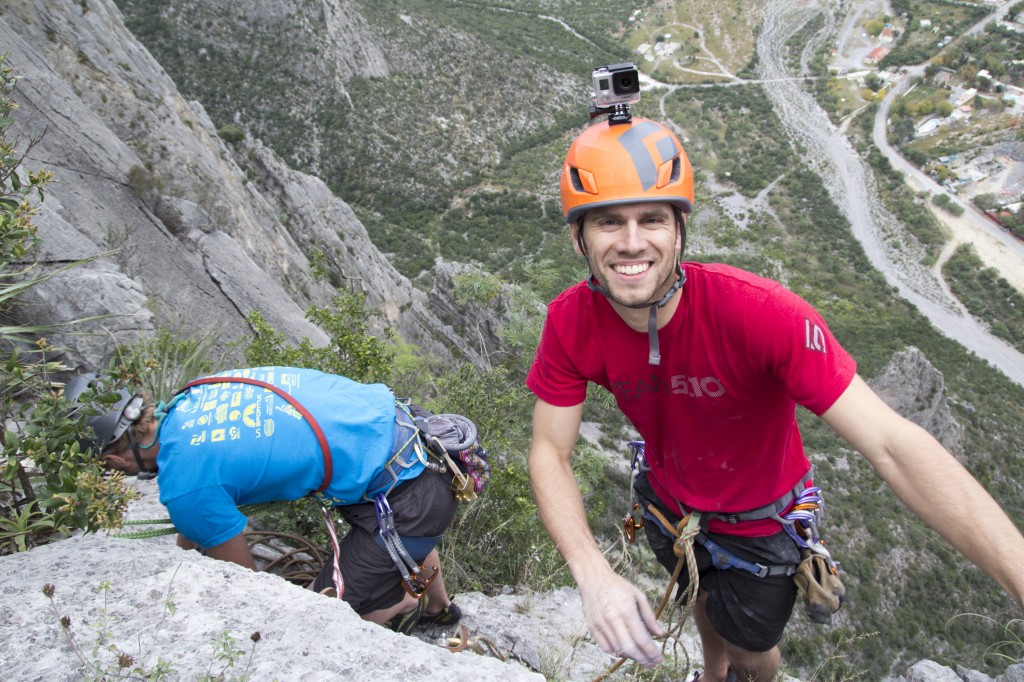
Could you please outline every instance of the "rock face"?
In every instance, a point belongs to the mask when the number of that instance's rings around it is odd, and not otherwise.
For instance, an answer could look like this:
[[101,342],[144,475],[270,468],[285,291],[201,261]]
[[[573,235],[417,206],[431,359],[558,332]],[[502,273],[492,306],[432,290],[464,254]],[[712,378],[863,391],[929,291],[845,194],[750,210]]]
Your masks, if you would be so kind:
[[[5,681],[79,680],[87,673],[100,678],[95,667],[115,677],[117,655],[106,648],[111,643],[151,674],[161,658],[176,672],[167,679],[189,680],[224,672],[225,679],[238,679],[247,671],[253,680],[497,680],[592,679],[616,662],[586,637],[586,626],[577,592],[568,587],[541,594],[512,594],[490,597],[477,593],[455,595],[474,648],[453,654],[436,645],[439,637],[458,633],[418,630],[409,638],[361,620],[344,602],[315,594],[275,576],[177,549],[170,535],[140,540],[83,534],[18,554],[0,557],[0,573],[5,577],[0,592],[0,660]],[[142,497],[131,505],[127,519],[166,519],[167,511],[158,501],[157,481],[136,481]],[[216,657],[226,634],[234,640],[233,649],[245,652],[230,669]],[[79,654],[63,632],[59,618],[68,615]],[[693,657],[698,652],[694,640],[687,636],[682,643]],[[42,589],[44,584],[55,585],[52,608]],[[261,633],[255,648],[250,638],[255,631]],[[103,631],[103,646],[92,648]]]
[[[1,653],[7,680],[78,680],[88,673],[97,680],[96,668],[116,677],[118,655],[108,649],[109,644],[134,658],[129,670],[138,665],[150,674],[161,660],[175,672],[168,679],[195,679],[224,672],[226,679],[278,679],[307,680],[368,679],[393,680],[430,679],[544,680],[519,665],[466,651],[455,656],[439,647],[361,620],[343,601],[326,598],[272,576],[179,550],[172,543],[108,538],[93,535],[69,539],[22,554],[3,557],[6,587],[0,611]],[[242,653],[232,666],[217,658],[227,635],[234,640],[229,649]],[[64,616],[70,618],[70,631],[78,647],[69,642],[59,620]],[[44,584],[54,584],[54,611],[42,590]],[[259,642],[250,639],[258,631]]]
[[883,372],[869,382],[872,388],[897,412],[931,433],[952,453],[959,458],[963,456],[963,428],[950,413],[943,376],[928,360],[920,350],[914,347],[909,347],[894,355]]
[[905,675],[889,676],[881,682],[1024,682],[1024,663],[1011,665],[1001,674],[993,678],[979,671],[956,665],[956,670],[930,660],[924,660],[915,664],[908,669]]
[[[13,0],[0,7],[0,41],[10,53],[9,63],[21,78],[14,96],[20,107],[13,132],[23,143],[24,169],[48,168],[57,176],[36,219],[43,245],[36,274],[49,273],[78,259],[92,259],[33,288],[18,316],[23,323],[60,322],[101,314],[106,318],[75,327],[92,333],[50,335],[51,343],[68,349],[66,360],[71,366],[103,366],[117,344],[148,336],[160,327],[193,336],[217,332],[227,344],[250,332],[244,318],[254,309],[292,340],[307,338],[319,345],[326,340],[322,331],[304,320],[309,304],[326,305],[340,286],[364,292],[370,309],[408,341],[443,359],[462,358],[479,363],[482,359],[429,309],[426,298],[377,251],[348,205],[332,195],[319,179],[291,170],[257,141],[245,140],[229,145],[222,141],[199,103],[185,101],[162,68],[125,28],[119,12],[110,0],[75,3]],[[350,68],[376,73],[384,67],[369,46],[366,54],[354,51]],[[310,254],[322,252],[324,267],[334,271],[333,284],[311,277]],[[339,36],[345,22],[335,3],[325,7]]]
[[491,363],[498,363],[509,350],[500,337],[501,328],[511,323],[509,312],[512,306],[508,285],[500,284],[494,296],[485,302],[469,301],[459,302],[454,294],[458,289],[459,278],[471,273],[481,274],[479,269],[459,263],[447,263],[438,258],[434,269],[435,279],[430,295],[431,308],[443,323],[456,329],[462,338]]

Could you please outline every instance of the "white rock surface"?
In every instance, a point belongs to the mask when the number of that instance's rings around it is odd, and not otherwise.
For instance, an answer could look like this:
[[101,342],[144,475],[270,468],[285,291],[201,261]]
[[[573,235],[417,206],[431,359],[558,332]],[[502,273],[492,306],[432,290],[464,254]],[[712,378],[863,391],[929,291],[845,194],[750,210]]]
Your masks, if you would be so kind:
[[[176,671],[172,679],[193,679],[223,671],[227,680],[249,674],[253,680],[449,680],[453,679],[544,680],[520,665],[467,651],[455,654],[415,638],[403,636],[362,620],[342,601],[325,598],[275,577],[178,549],[172,543],[86,535],[5,557],[1,561],[4,580],[0,610],[0,665],[5,680],[77,680],[95,675],[94,664],[116,677],[118,654],[108,651],[108,643],[130,655],[150,672],[161,658]],[[215,645],[225,632],[235,640],[234,649],[244,652],[230,668],[216,656]],[[60,617],[71,617],[70,631],[84,658],[83,662],[62,632]],[[55,586],[54,611],[41,588],[48,583]],[[254,647],[249,636],[258,631],[261,637]],[[110,637],[100,642],[99,632],[108,631]]]

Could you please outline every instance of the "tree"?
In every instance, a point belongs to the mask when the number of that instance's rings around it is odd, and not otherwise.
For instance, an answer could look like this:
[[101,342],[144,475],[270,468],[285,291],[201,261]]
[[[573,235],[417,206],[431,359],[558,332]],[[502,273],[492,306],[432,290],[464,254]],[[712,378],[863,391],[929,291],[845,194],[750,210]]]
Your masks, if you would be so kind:
[[991,193],[984,193],[978,195],[973,198],[973,202],[980,208],[985,211],[990,211],[999,207],[999,203],[995,194]]

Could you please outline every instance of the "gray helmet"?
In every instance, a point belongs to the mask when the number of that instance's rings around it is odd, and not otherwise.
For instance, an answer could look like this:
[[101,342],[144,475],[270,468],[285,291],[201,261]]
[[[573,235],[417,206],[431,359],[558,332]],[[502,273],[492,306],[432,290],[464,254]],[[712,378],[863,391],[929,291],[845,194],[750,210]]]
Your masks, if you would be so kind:
[[[133,396],[125,387],[116,391],[121,397],[111,408],[109,412],[89,418],[87,422],[94,432],[94,437],[80,439],[79,443],[83,452],[91,450],[97,456],[103,452],[105,448],[115,441],[140,417],[143,400],[140,396]],[[74,377],[65,385],[64,398],[70,402],[77,403],[82,395],[90,388],[97,388],[98,373],[86,373]]]

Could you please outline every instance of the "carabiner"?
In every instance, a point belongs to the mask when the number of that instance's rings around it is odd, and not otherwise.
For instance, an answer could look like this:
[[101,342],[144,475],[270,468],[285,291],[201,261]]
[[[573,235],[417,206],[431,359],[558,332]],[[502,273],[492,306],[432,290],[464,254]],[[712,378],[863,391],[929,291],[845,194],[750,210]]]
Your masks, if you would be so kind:
[[635,544],[636,530],[644,527],[643,519],[636,514],[640,507],[639,503],[634,503],[631,512],[623,517],[623,521],[624,533],[629,544]]

